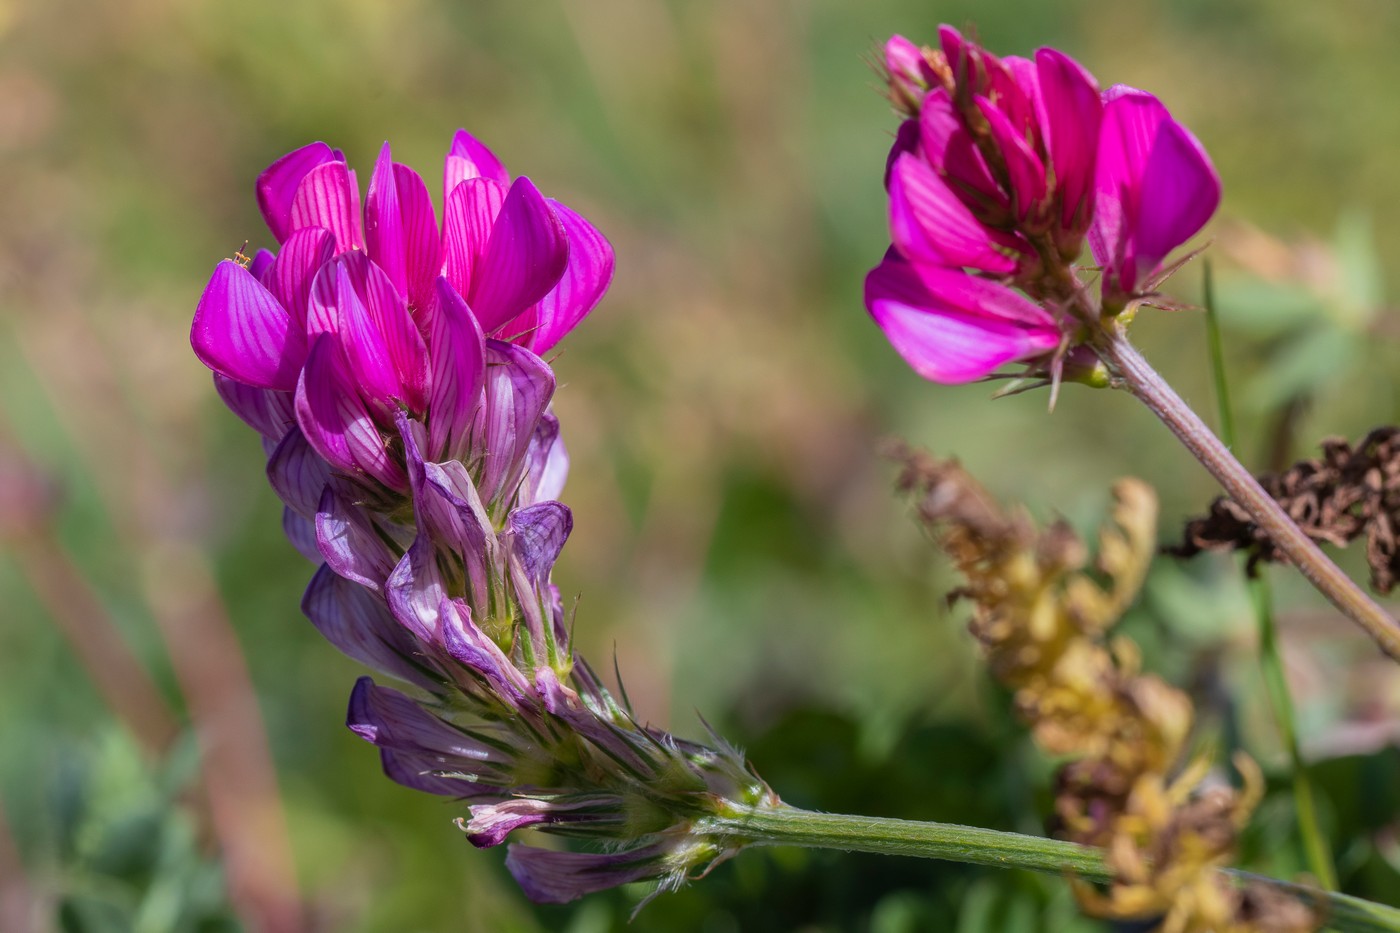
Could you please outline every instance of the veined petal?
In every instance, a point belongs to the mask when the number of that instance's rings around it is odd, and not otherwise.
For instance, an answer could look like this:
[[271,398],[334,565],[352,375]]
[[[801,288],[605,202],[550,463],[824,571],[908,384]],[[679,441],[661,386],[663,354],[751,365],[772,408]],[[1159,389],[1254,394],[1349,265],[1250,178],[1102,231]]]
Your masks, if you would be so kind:
[[364,296],[364,304],[372,324],[382,338],[383,348],[402,392],[396,396],[419,415],[426,410],[429,367],[427,346],[412,317],[402,296],[382,270],[364,254],[356,252],[344,256],[343,260],[356,292]]
[[217,393],[228,408],[237,416],[264,437],[276,443],[296,424],[293,392],[264,389],[241,383],[215,371],[213,378]]
[[250,274],[261,283],[267,285],[266,276],[275,259],[275,254],[264,248],[260,248],[255,253],[248,267]]
[[1161,125],[1141,181],[1137,229],[1134,236],[1136,269],[1139,281],[1156,269],[1169,253],[1200,230],[1215,212],[1221,197],[1220,180],[1203,147],[1189,131],[1175,120],[1168,120]]
[[429,456],[433,459],[457,459],[465,454],[465,441],[471,428],[476,410],[481,403],[485,373],[484,338],[480,326],[463,299],[445,278],[439,278],[436,285],[433,309],[430,318],[431,383],[428,402]]
[[511,511],[506,523],[506,536],[512,557],[518,560],[528,577],[537,585],[545,583],[572,529],[572,515],[568,507],[556,501],[548,501]]
[[294,388],[307,351],[305,338],[288,313],[269,291],[238,263],[225,259],[218,264],[198,304],[191,331],[191,342],[196,355],[209,368],[239,382],[256,387],[286,391]]
[[491,233],[506,197],[507,187],[492,179],[467,179],[448,194],[444,212],[443,247],[446,277],[463,297],[468,297],[491,238]]
[[447,595],[437,560],[437,545],[428,534],[421,532],[387,578],[384,591],[389,610],[397,621],[422,641],[431,643],[437,640],[440,608]]
[[383,144],[370,181],[365,206],[365,237],[369,256],[385,273],[400,295],[408,295],[407,259],[403,223],[397,188],[396,177],[389,142]]
[[976,104],[986,119],[1006,166],[1012,189],[1014,207],[1020,219],[1027,220],[1044,202],[1047,195],[1047,183],[1045,167],[1025,136],[1006,115],[986,98],[978,96]]
[[1007,362],[1039,355],[1056,347],[1061,337],[1048,314],[1009,288],[959,272],[940,269],[915,271],[904,263],[887,259],[866,278],[866,306],[893,346],[919,374],[931,380],[946,383],[962,383],[982,378]]
[[974,218],[971,212],[938,175],[922,160],[906,153],[896,164],[890,180],[890,221],[892,240],[903,255],[912,261],[921,261],[950,266],[970,266],[997,274],[1008,274],[1016,268],[1016,260],[995,248],[999,238]]
[[[433,284],[443,269],[442,244],[431,199],[423,179],[408,166],[394,164],[394,174],[403,230],[406,256],[407,297],[411,309],[421,312],[431,303]],[[426,331],[426,322],[420,320],[420,329]]]
[[919,118],[920,146],[923,156],[947,181],[951,189],[986,222],[1003,222],[1010,218],[1010,201],[1008,195],[1000,189],[973,138],[967,131],[946,90],[938,86],[925,95]]
[[279,242],[283,241],[292,230],[291,211],[297,190],[306,174],[318,166],[337,159],[337,154],[325,142],[316,142],[287,153],[273,163],[258,177],[256,184],[257,201],[268,227]]
[[608,240],[591,224],[577,213],[556,201],[550,200],[549,204],[562,224],[568,239],[568,264],[557,285],[542,298],[536,307],[537,327],[524,342],[534,353],[542,355],[551,349],[597,305],[610,284],[614,269],[614,251]]
[[316,532],[318,548],[327,565],[337,574],[376,593],[380,593],[396,562],[396,557],[379,534],[366,512],[352,501],[352,495],[337,482],[326,485],[316,516]]
[[407,492],[407,479],[401,467],[390,458],[378,428],[360,399],[337,334],[324,334],[314,340],[297,389],[296,410],[298,423],[311,446],[336,469],[349,474],[365,473],[392,489]]
[[463,181],[478,177],[486,178],[505,186],[510,184],[510,176],[500,161],[489,148],[464,130],[459,129],[452,139],[445,162],[443,192],[446,197]]
[[484,682],[507,709],[522,710],[537,708],[537,702],[532,699],[533,691],[529,680],[493,640],[480,629],[473,619],[470,608],[461,600],[445,600],[439,611],[439,638],[449,655],[465,666]]
[[336,238],[337,252],[364,248],[359,193],[354,174],[342,161],[329,161],[321,164],[310,170],[300,182],[290,209],[290,227],[292,231],[306,227],[322,227],[331,231]]
[[440,686],[441,680],[428,669],[422,648],[403,627],[396,622],[383,603],[364,587],[341,576],[324,563],[314,575],[304,595],[301,606],[303,612],[327,640],[349,657],[371,668],[430,690]]
[[560,434],[558,418],[547,410],[540,418],[526,455],[526,468],[517,498],[519,506],[528,506],[538,502],[558,499],[563,489],[568,474],[569,458]]
[[479,409],[473,431],[473,447],[487,453],[481,471],[479,490],[484,500],[494,505],[512,492],[524,469],[524,458],[537,424],[547,407],[555,387],[554,373],[543,360],[522,347],[489,339],[486,344],[486,375],[483,407]]
[[300,430],[289,430],[269,459],[266,470],[270,484],[283,503],[304,517],[313,518],[316,514],[326,486],[330,479],[330,466],[309,444]]
[[288,235],[270,268],[265,283],[271,292],[288,311],[300,330],[306,331],[311,290],[317,273],[333,256],[335,249],[334,235],[321,227],[305,227]]
[[512,184],[492,228],[490,239],[478,269],[473,269],[470,291],[465,296],[485,332],[492,332],[544,297],[559,281],[568,265],[570,241],[557,215],[528,178],[520,177]]
[[282,526],[284,535],[298,553],[315,565],[324,566],[319,548],[314,520],[301,515],[289,507],[284,506],[282,512]]
[[[362,298],[362,293],[355,285],[365,287],[371,265],[362,252],[350,252],[339,257],[316,281],[317,303],[335,306],[337,317],[336,335],[343,350],[351,382],[372,413],[378,413],[389,419],[394,401],[404,399],[405,393],[395,368],[385,335]],[[326,288],[333,288],[333,295],[322,294]]]
[[506,867],[528,898],[537,903],[563,904],[598,891],[666,874],[672,868],[663,860],[669,850],[666,841],[649,845],[605,853],[595,853],[554,850],[512,843],[508,848]]
[[1040,121],[1062,208],[1060,224],[1068,229],[1083,231],[1093,213],[1094,174],[1102,112],[1099,88],[1091,74],[1073,59],[1055,49],[1044,48],[1037,50],[1035,60],[1040,86]]

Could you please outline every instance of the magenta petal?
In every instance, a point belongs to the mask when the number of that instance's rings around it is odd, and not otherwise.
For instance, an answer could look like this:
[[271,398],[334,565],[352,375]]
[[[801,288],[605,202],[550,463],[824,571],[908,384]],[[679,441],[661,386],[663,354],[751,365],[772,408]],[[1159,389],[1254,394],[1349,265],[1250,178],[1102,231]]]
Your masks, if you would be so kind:
[[264,437],[276,443],[296,424],[292,392],[264,389],[247,385],[215,372],[213,376],[217,393],[228,408],[237,416]]
[[382,269],[401,295],[408,295],[407,261],[403,222],[390,146],[386,140],[382,148],[370,180],[365,206],[365,236],[369,257]]
[[1016,261],[996,249],[992,233],[974,218],[971,212],[946,184],[922,159],[906,154],[899,159],[890,180],[890,221],[892,241],[906,258],[950,266],[970,266],[997,274],[1008,274],[1016,268]]
[[394,164],[394,172],[406,252],[407,298],[412,309],[423,310],[431,303],[433,284],[443,269],[442,245],[432,202],[425,183],[417,173],[407,166]]
[[337,252],[365,248],[361,225],[359,193],[353,174],[343,162],[333,161],[321,164],[308,172],[301,182],[291,205],[290,218],[290,229],[295,230],[307,227],[322,227],[331,231],[336,238]]
[[[351,252],[338,258],[316,281],[316,304],[334,305],[337,317],[337,333],[348,366],[346,370],[356,391],[372,411],[389,419],[396,400],[403,398],[404,393],[383,332],[362,297],[371,264],[363,253]],[[327,287],[334,287],[333,297],[324,294]]]
[[1089,236],[1095,258],[1106,269],[1106,278],[1116,277],[1126,271],[1128,239],[1137,222],[1137,197],[1140,190],[1142,176],[1160,127],[1169,117],[1165,107],[1151,94],[1119,85],[1106,92],[1098,145],[1095,174],[1096,206]]
[[333,257],[335,242],[334,237],[326,228],[306,227],[293,232],[287,237],[270,269],[266,282],[268,288],[290,314],[299,329],[306,330],[311,289],[317,272]]
[[266,389],[290,390],[295,387],[298,373],[306,356],[305,338],[288,313],[269,291],[238,263],[226,259],[218,264],[198,304],[191,330],[191,342],[196,355],[209,368],[242,383]]
[[964,126],[946,90],[938,86],[925,96],[919,119],[920,147],[923,157],[945,177],[951,187],[969,206],[1008,211],[1010,206],[1006,193],[1000,189],[975,142]]
[[362,253],[352,253],[342,258],[357,292],[364,296],[364,306],[374,329],[382,340],[382,346],[400,390],[394,397],[405,403],[417,414],[426,411],[429,373],[428,354],[426,344],[413,319],[400,292],[394,287],[385,273]]
[[1041,123],[1062,206],[1061,225],[1082,231],[1091,216],[1095,165],[1102,111],[1099,89],[1092,76],[1072,58],[1054,49],[1042,48],[1036,52],[1036,65],[1039,76]]
[[299,185],[308,172],[322,164],[336,160],[336,153],[325,142],[315,142],[286,154],[270,165],[258,178],[256,184],[257,200],[268,227],[280,243],[292,230],[291,217],[292,205]]
[[1014,209],[1023,221],[1043,203],[1047,195],[1047,180],[1044,165],[1027,141],[1023,133],[1016,128],[1008,117],[985,98],[977,97],[976,102],[987,122],[1006,166],[1012,189]]
[[460,129],[453,136],[445,162],[443,192],[445,198],[465,180],[480,177],[489,179],[503,186],[510,185],[510,176],[500,161],[491,150],[464,130]]
[[406,630],[395,621],[382,602],[367,589],[339,575],[323,564],[313,577],[304,595],[301,606],[303,612],[327,640],[349,657],[367,666],[405,681],[430,689],[439,685],[439,678],[425,669],[421,648]]
[[337,334],[324,334],[314,340],[297,389],[296,410],[298,423],[311,446],[336,469],[351,474],[366,473],[396,491],[407,492],[408,484],[402,468],[389,457],[383,438],[356,391]]
[[460,459],[465,453],[465,442],[481,399],[485,373],[484,338],[479,325],[466,303],[445,278],[437,279],[435,303],[430,321],[431,383],[428,405],[429,439],[428,446],[431,458]]
[[541,355],[551,349],[597,305],[610,284],[614,269],[614,252],[610,243],[599,231],[577,213],[557,202],[549,201],[568,236],[568,264],[558,284],[542,298],[536,308],[538,325],[525,344],[534,352]]
[[566,269],[569,257],[568,237],[558,216],[528,178],[520,177],[512,184],[493,226],[490,239],[478,269],[473,270],[470,293],[465,295],[484,332],[490,333],[542,298],[556,285]]
[[267,284],[266,276],[275,259],[275,254],[266,249],[260,248],[255,253],[248,267],[250,273],[253,277],[266,286]]
[[548,405],[555,387],[554,373],[543,360],[522,347],[491,340],[486,343],[486,377],[484,393],[485,402],[477,416],[474,435],[479,446],[489,453],[481,470],[479,490],[484,500],[495,505],[512,492],[525,466],[524,459],[538,422]]
[[330,479],[330,466],[309,444],[300,430],[290,430],[285,436],[269,459],[266,470],[270,484],[283,503],[300,515],[310,518],[315,516],[326,486]]
[[1221,195],[1220,181],[1204,149],[1191,133],[1173,119],[1161,125],[1141,181],[1137,228],[1134,235],[1138,280],[1152,272],[1172,250],[1186,241],[1203,227],[1218,207]]
[[473,281],[490,242],[492,230],[505,202],[507,188],[502,184],[490,179],[469,179],[456,187],[448,196],[444,212],[443,247],[446,278],[463,297],[470,296]]

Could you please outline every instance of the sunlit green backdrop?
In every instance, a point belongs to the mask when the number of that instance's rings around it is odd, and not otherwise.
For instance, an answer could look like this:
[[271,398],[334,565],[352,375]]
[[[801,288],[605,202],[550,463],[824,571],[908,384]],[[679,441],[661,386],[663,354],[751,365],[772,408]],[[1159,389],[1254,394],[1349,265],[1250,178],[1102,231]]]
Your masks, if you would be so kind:
[[[780,794],[799,806],[1042,831],[1049,772],[979,668],[958,614],[941,599],[954,582],[892,496],[877,442],[891,433],[961,459],[998,494],[1088,529],[1103,513],[1111,479],[1134,473],[1160,488],[1164,537],[1215,494],[1206,475],[1126,396],[1068,386],[1051,415],[1042,392],[992,402],[989,386],[935,387],[909,373],[861,309],[861,278],[885,248],[881,168],[895,123],[869,63],[891,31],[932,42],[939,21],[967,26],[1003,54],[1057,44],[1100,76],[1156,91],[1212,152],[1226,187],[1214,251],[1246,460],[1256,466],[1395,419],[1398,321],[1386,302],[1400,245],[1400,5],[1375,0],[1020,3],[815,0],[282,0],[0,0],[0,523],[10,547],[0,560],[0,867],[22,855],[25,879],[72,930],[232,930],[216,840],[243,839],[280,889],[301,897],[308,929],[366,931],[621,930],[641,891],[612,892],[566,908],[532,908],[502,870],[502,851],[474,851],[450,822],[464,810],[383,780],[374,750],[343,729],[344,702],[359,670],[324,643],[297,610],[310,569],[283,540],[256,438],[221,407],[187,343],[188,322],[210,268],[244,243],[272,245],[251,197],[254,176],[277,155],[318,138],[344,149],[363,181],[383,140],[434,184],[449,136],[460,125],[604,230],[618,252],[612,293],[556,357],[576,530],[555,577],[577,609],[577,644],[602,669],[616,660],[639,714],[698,737],[697,710],[741,745]],[[779,850],[747,853],[684,892],[655,901],[632,931],[1084,930],[1062,881],[937,863]],[[1287,651],[1343,877],[1352,892],[1394,901],[1400,885],[1399,679],[1321,603],[1278,573]],[[1280,750],[1260,692],[1248,610],[1231,561],[1163,562],[1128,627],[1156,666],[1198,697],[1202,739],[1224,754],[1238,742],[1275,770]],[[160,759],[146,754],[95,683],[115,629],[191,729]],[[1184,396],[1214,417],[1200,315],[1145,311],[1134,332]],[[1252,866],[1286,875],[1301,871],[1283,779],[1250,838]],[[199,740],[222,748],[224,781],[200,774]],[[1173,283],[1182,298],[1199,300],[1199,266]],[[257,781],[265,752],[277,767],[274,798]],[[288,845],[296,870],[277,870]]]

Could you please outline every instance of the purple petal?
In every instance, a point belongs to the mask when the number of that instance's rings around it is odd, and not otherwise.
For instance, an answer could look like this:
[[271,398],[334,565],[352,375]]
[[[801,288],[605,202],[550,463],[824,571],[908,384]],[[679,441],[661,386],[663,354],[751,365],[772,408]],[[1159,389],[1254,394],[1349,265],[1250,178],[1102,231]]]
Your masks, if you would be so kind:
[[266,275],[275,258],[274,254],[266,249],[260,248],[255,253],[248,267],[250,274],[261,283],[267,285]]
[[1024,135],[1003,112],[985,98],[977,97],[976,102],[987,122],[1007,169],[1013,196],[1013,208],[1022,220],[1027,219],[1043,204],[1047,195],[1047,180],[1044,166]]
[[269,459],[266,470],[271,485],[278,496],[286,505],[304,517],[314,518],[331,475],[330,466],[309,444],[300,430],[289,430]]
[[428,402],[429,422],[429,452],[433,459],[458,459],[465,453],[465,442],[481,400],[485,374],[485,345],[480,326],[463,299],[444,277],[436,282],[433,310],[430,316],[431,384]]
[[297,388],[296,409],[298,423],[311,446],[336,469],[353,474],[362,472],[395,491],[407,492],[407,478],[400,467],[389,455],[378,428],[357,394],[337,335],[327,334],[316,338]]
[[430,689],[440,687],[440,678],[425,669],[422,648],[403,627],[396,622],[383,603],[364,587],[340,576],[323,564],[313,577],[302,600],[301,609],[323,636],[344,654],[365,665],[405,681]]
[[396,184],[396,175],[388,141],[383,144],[370,181],[365,206],[365,236],[369,257],[384,271],[400,295],[408,295],[407,257],[405,247],[404,227]]
[[982,378],[1007,362],[1032,357],[1056,348],[1061,338],[1048,315],[1016,292],[990,281],[947,270],[921,270],[916,274],[904,264],[887,260],[870,273],[866,280],[866,306],[895,349],[924,378],[945,383],[962,383]]
[[557,817],[557,806],[549,801],[532,798],[510,800],[498,804],[475,805],[470,808],[471,817],[465,828],[468,840],[477,848],[488,848],[501,844],[516,829],[538,824],[554,822]]
[[443,192],[446,197],[464,181],[479,177],[486,178],[505,186],[510,183],[510,176],[498,158],[487,147],[464,130],[459,129],[453,136],[445,162]]
[[1137,228],[1134,238],[1138,277],[1151,273],[1169,253],[1199,231],[1216,211],[1221,197],[1220,181],[1203,147],[1190,132],[1174,120],[1168,120],[1161,126],[1142,178]]
[[406,394],[393,361],[385,334],[365,303],[365,295],[372,266],[363,252],[351,252],[341,256],[316,279],[314,305],[334,307],[336,318],[336,335],[343,349],[350,381],[371,412],[389,420],[396,401],[404,398]]
[[668,870],[663,858],[668,849],[665,843],[655,843],[649,846],[608,853],[591,853],[553,850],[515,844],[509,845],[506,866],[527,897],[537,903],[567,903],[594,892],[662,875]]
[[407,166],[394,164],[394,174],[403,231],[406,256],[407,296],[411,309],[424,310],[430,303],[435,280],[442,274],[443,266],[442,246],[432,202],[425,183],[417,173]]
[[466,297],[484,332],[490,333],[545,296],[559,281],[569,262],[569,241],[563,225],[554,211],[528,178],[520,177],[512,184],[493,226],[490,239],[480,264],[472,273],[471,290]]
[[452,190],[447,199],[444,210],[443,246],[446,278],[464,297],[468,296],[491,239],[491,233],[505,201],[507,190],[504,185],[491,179],[468,179]]
[[290,508],[283,506],[282,526],[285,536],[297,552],[314,564],[321,565],[322,559],[318,545],[314,521],[299,514]]
[[333,483],[327,486],[316,515],[316,533],[319,550],[327,565],[340,576],[378,593],[397,563],[395,556],[378,533],[363,509],[355,505],[345,493]]
[[473,620],[470,608],[460,600],[444,600],[439,610],[439,639],[450,656],[463,665],[484,683],[508,711],[518,712],[536,710],[538,706],[528,677],[515,666],[497,643],[484,633]]
[[495,503],[512,491],[524,468],[524,458],[537,423],[545,410],[554,391],[555,379],[547,363],[524,348],[492,340],[486,342],[486,361],[485,404],[479,409],[473,432],[475,442],[481,450],[489,452],[481,471],[479,490],[486,502]]
[[573,519],[568,507],[556,501],[546,501],[528,507],[514,509],[507,518],[506,533],[512,556],[520,562],[527,575],[538,585],[546,581],[572,529]]
[[437,560],[437,546],[429,535],[420,533],[417,538],[392,571],[385,584],[385,595],[390,611],[398,622],[423,641],[431,643],[437,640],[440,608],[447,594]]
[[1070,57],[1054,49],[1042,48],[1037,51],[1035,60],[1039,77],[1041,123],[1062,206],[1061,226],[1082,232],[1093,213],[1094,172],[1102,112],[1099,89],[1091,74]]
[[337,252],[364,248],[358,187],[353,174],[343,162],[331,161],[319,165],[308,172],[299,185],[291,206],[289,228],[293,231],[306,227],[321,227],[331,231],[336,238]]
[[558,419],[547,410],[540,418],[526,455],[526,469],[518,495],[518,505],[528,506],[539,502],[558,499],[566,482],[569,464],[569,458],[560,434]]
[[291,211],[297,190],[306,174],[318,166],[337,159],[335,152],[324,142],[315,142],[286,154],[270,165],[257,179],[256,188],[257,200],[268,227],[279,242],[283,241],[292,230]]
[[270,269],[266,282],[268,288],[290,314],[300,330],[306,330],[311,290],[317,273],[334,255],[335,239],[329,230],[317,227],[307,227],[293,232],[287,237]]
[[196,355],[209,368],[230,378],[254,387],[287,391],[296,387],[298,373],[307,355],[306,340],[288,313],[267,289],[239,264],[225,259],[218,264],[198,304],[191,331],[191,342]]
[[568,264],[558,284],[536,305],[537,326],[524,344],[537,354],[542,355],[550,350],[598,304],[610,284],[614,269],[614,252],[608,240],[586,220],[566,206],[551,200],[550,204],[564,228],[568,239]]
[[295,423],[294,397],[291,392],[264,389],[247,385],[215,372],[213,378],[217,393],[228,408],[243,421],[266,438],[278,442]]
[[1016,269],[1016,261],[996,248],[1000,242],[1005,250],[1006,236],[998,237],[975,219],[972,213],[937,174],[922,160],[912,155],[904,155],[898,161],[890,178],[889,195],[889,214],[892,240],[904,256],[910,259],[950,266],[969,266],[996,274],[1008,274]]
[[412,411],[422,414],[426,409],[429,374],[429,362],[426,344],[413,319],[400,292],[396,290],[386,274],[363,253],[352,253],[343,258],[356,292],[364,297],[369,322],[377,333],[399,391],[394,397],[407,404]]

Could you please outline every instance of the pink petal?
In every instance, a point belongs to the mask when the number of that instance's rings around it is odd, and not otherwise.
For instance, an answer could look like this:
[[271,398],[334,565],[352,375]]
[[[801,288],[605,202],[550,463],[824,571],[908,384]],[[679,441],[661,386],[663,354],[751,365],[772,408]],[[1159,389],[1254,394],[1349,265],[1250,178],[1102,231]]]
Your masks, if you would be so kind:
[[444,212],[443,249],[445,256],[445,275],[461,295],[469,297],[474,277],[488,248],[492,230],[506,198],[507,188],[496,180],[480,178],[467,180],[456,187],[448,197]]
[[408,492],[407,478],[401,467],[389,457],[379,430],[360,398],[348,370],[348,364],[336,334],[322,334],[314,340],[297,389],[296,410],[298,423],[311,446],[336,469],[352,475],[362,473],[397,491]]
[[510,183],[510,176],[500,161],[491,150],[464,130],[459,129],[454,135],[445,161],[443,193],[445,197],[455,190],[463,181],[479,177],[486,178],[505,186]]
[[442,274],[443,266],[442,246],[432,202],[425,184],[421,177],[409,167],[395,163],[394,173],[402,224],[406,257],[407,297],[411,309],[424,309],[431,303],[436,278]]
[[271,267],[266,282],[268,288],[288,311],[300,329],[306,329],[311,290],[317,272],[333,257],[335,238],[326,228],[306,227],[294,232],[287,237]]
[[266,389],[289,390],[295,387],[298,373],[307,355],[306,341],[288,313],[269,291],[238,263],[226,259],[218,264],[198,304],[191,331],[191,343],[198,358],[212,370],[248,385]]
[[353,173],[343,162],[332,161],[321,164],[308,172],[299,185],[291,206],[290,217],[290,230],[313,226],[326,228],[336,236],[337,252],[364,248],[364,240],[361,228],[359,193]]
[[986,98],[978,96],[976,103],[986,119],[1006,166],[1012,189],[1014,208],[1021,220],[1027,219],[1043,204],[1047,195],[1047,180],[1044,165],[1031,147],[1022,131],[1017,129],[1009,118]]
[[381,149],[370,182],[365,205],[365,237],[370,258],[383,270],[401,295],[408,295],[407,262],[404,238],[404,230],[390,146],[387,140]]
[[922,159],[908,154],[900,157],[891,176],[889,195],[891,236],[895,245],[906,258],[949,266],[971,266],[997,274],[1008,274],[1016,268],[1015,260],[997,250],[992,232],[976,220],[970,211],[945,183]]
[[1169,116],[1164,106],[1153,95],[1120,85],[1106,91],[1096,160],[1095,179],[1096,202],[1093,222],[1088,233],[1095,259],[1106,268],[1106,278],[1120,276],[1130,263],[1127,241],[1137,222],[1137,199],[1143,174],[1160,126]]
[[1054,49],[1042,48],[1036,54],[1040,93],[1040,120],[1062,207],[1061,226],[1082,231],[1092,215],[1094,173],[1102,111],[1099,89],[1092,76],[1072,58]]
[[258,178],[256,184],[257,201],[268,227],[280,243],[292,231],[291,218],[292,205],[299,185],[308,172],[322,164],[336,160],[336,154],[325,142],[315,142],[286,154],[270,165]]
[[402,393],[395,396],[417,414],[426,411],[429,374],[427,347],[400,293],[396,290],[386,274],[363,253],[349,253],[342,258],[356,293],[362,296],[372,324],[380,337],[389,362]]
[[582,216],[552,199],[550,204],[568,236],[568,263],[563,276],[552,290],[542,298],[536,307],[538,326],[525,344],[540,356],[552,348],[598,304],[610,284],[614,269],[614,252],[608,240]]
[[925,159],[948,181],[949,185],[971,209],[1004,213],[1002,220],[1009,220],[1009,198],[998,186],[976,144],[957,114],[946,90],[940,87],[929,92],[920,111],[920,145]]
[[1161,126],[1142,178],[1137,229],[1134,235],[1136,270],[1140,277],[1153,272],[1169,253],[1199,231],[1216,211],[1221,197],[1221,184],[1208,156],[1198,140],[1176,120],[1168,120]]
[[472,271],[472,287],[466,296],[484,331],[490,333],[542,298],[556,285],[567,267],[569,252],[568,237],[559,218],[528,178],[519,177],[512,185],[500,209],[479,268]]
[[459,459],[465,454],[466,440],[481,400],[485,371],[483,334],[475,317],[461,297],[444,278],[438,278],[436,290],[436,305],[431,316],[431,389],[428,406],[429,416],[429,451],[432,459]]

